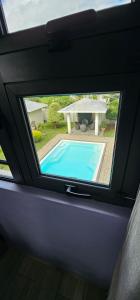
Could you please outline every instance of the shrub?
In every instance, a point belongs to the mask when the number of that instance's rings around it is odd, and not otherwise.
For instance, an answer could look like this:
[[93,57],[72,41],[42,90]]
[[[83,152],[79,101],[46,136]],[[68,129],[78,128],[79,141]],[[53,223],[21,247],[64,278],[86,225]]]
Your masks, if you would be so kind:
[[32,130],[32,133],[35,144],[36,143],[40,142],[42,138],[42,134],[41,131],[37,130]]
[[110,120],[117,120],[118,111],[119,103],[119,102],[116,98],[114,101],[110,102],[107,113],[106,114],[106,118]]
[[38,126],[38,130],[42,132],[42,131],[46,131],[47,127],[47,123],[40,123]]
[[61,122],[61,116],[59,112],[58,114],[58,112],[60,108],[60,107],[59,103],[55,102],[54,102],[49,106],[48,117],[48,122],[51,123],[54,128],[58,127],[60,120]]
[[107,121],[105,120],[103,120],[101,124],[101,128],[106,128],[107,124]]

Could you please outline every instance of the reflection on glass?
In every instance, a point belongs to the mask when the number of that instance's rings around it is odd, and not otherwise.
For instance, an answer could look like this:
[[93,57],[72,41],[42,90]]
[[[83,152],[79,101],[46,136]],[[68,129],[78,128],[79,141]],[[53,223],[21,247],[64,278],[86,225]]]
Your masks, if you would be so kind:
[[6,159],[2,149],[0,145],[0,160],[5,160],[6,162]]
[[[17,31],[47,23],[48,21],[68,15],[89,9],[101,10],[102,9],[129,3],[132,1],[130,0],[75,0],[77,1],[63,0],[60,1],[56,0],[19,0],[2,0],[5,15],[8,27],[9,32]],[[61,1],[61,6],[60,4]]]
[[[1,176],[4,177],[10,177],[11,179],[12,175],[12,174],[8,165],[9,164],[6,164],[0,163],[0,178]],[[6,162],[6,159],[2,149],[0,145],[0,160]]]
[[110,181],[116,130],[118,116],[120,93],[114,93],[98,94],[89,94],[53,96],[41,96],[24,98],[24,100],[30,124],[34,142],[40,165],[40,172],[47,175],[54,175],[92,182],[96,182],[108,185]]
[[0,177],[4,177],[9,178],[7,177],[13,178],[12,174],[8,165],[2,164],[0,164]]

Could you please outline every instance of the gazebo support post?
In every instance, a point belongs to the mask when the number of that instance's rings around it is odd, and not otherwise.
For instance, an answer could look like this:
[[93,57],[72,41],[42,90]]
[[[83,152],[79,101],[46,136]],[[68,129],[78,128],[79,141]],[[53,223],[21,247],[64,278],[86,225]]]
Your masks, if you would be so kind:
[[68,135],[69,134],[71,134],[71,120],[69,112],[66,116],[67,120]]
[[95,136],[98,136],[99,134],[99,114],[97,113],[95,113]]

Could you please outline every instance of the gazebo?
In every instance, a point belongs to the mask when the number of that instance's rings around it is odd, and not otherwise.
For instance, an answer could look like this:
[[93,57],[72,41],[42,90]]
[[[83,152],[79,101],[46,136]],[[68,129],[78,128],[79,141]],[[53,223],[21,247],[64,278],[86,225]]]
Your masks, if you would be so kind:
[[107,105],[105,101],[103,100],[94,100],[90,98],[84,98],[81,100],[77,101],[66,107],[58,111],[59,113],[63,113],[64,115],[64,117],[67,121],[68,132],[70,135],[71,131],[71,122],[77,122],[82,123],[83,118],[84,119],[87,119],[89,123],[90,122],[91,122],[95,124],[95,135],[98,136],[99,134],[99,127],[101,123],[105,118],[105,117],[107,110]]

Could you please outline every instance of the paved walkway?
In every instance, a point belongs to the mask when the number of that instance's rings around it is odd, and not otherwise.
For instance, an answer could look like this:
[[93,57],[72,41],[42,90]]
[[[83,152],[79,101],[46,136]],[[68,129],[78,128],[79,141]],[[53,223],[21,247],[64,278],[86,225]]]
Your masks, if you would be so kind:
[[100,167],[96,181],[97,182],[104,184],[109,184],[111,169],[112,165],[112,161],[114,144],[114,138],[94,136],[89,135],[78,135],[62,134],[58,134],[43,147],[38,151],[39,160],[43,159],[43,158],[57,143],[63,139],[74,140],[93,142],[101,142],[106,144],[103,157],[101,163]]

